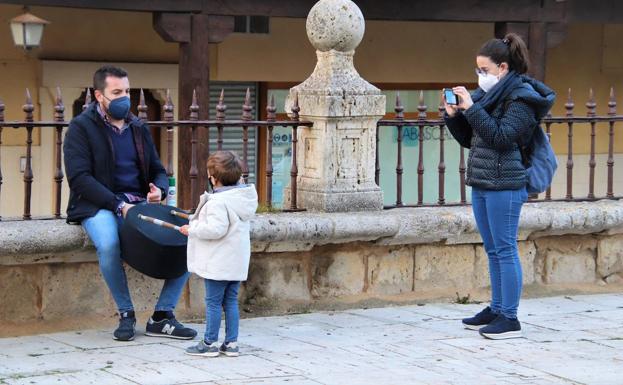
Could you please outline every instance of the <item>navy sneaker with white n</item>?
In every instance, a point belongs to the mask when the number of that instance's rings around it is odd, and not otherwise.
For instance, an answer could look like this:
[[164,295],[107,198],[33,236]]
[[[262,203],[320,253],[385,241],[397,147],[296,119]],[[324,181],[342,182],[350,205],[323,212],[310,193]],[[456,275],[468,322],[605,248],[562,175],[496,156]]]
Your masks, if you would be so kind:
[[186,327],[176,320],[176,319],[172,312],[169,312],[166,319],[159,321],[155,321],[150,317],[149,321],[147,322],[145,335],[155,337],[165,337],[177,339],[193,339],[197,334],[196,330]]
[[472,330],[478,330],[492,322],[499,314],[493,312],[490,307],[487,307],[474,316],[469,318],[465,318],[461,321],[465,328]]
[[494,320],[488,325],[480,329],[479,332],[485,338],[498,340],[503,339],[518,338],[522,337],[521,326],[517,318],[508,318],[502,314],[499,314],[495,320]]
[[114,331],[113,335],[113,339],[120,341],[130,341],[134,339],[135,335],[135,328],[136,320],[134,311],[127,311],[120,314],[120,319],[118,328]]

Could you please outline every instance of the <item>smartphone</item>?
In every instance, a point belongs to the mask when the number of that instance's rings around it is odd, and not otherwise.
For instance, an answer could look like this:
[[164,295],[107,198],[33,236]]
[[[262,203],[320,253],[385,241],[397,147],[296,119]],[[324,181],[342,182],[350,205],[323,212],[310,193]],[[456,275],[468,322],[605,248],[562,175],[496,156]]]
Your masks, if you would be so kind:
[[458,105],[458,98],[451,88],[444,88],[443,93],[444,91],[444,97],[448,105]]

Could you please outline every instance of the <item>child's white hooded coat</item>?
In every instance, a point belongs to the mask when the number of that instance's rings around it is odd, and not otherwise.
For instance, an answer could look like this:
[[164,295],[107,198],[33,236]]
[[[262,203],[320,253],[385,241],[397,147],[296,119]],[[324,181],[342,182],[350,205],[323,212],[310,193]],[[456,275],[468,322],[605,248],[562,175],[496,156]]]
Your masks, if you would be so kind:
[[206,279],[228,281],[243,281],[247,279],[250,256],[250,220],[255,214],[258,204],[257,192],[254,185],[249,185],[242,187],[236,187],[212,194],[206,193],[202,195],[195,214],[191,218],[189,224],[189,235],[187,249],[187,262],[188,270]]

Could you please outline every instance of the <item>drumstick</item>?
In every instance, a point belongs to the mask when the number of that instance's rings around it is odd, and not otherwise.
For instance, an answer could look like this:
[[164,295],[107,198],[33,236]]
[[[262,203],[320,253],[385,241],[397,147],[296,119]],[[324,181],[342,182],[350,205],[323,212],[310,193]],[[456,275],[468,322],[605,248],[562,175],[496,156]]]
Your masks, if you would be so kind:
[[185,213],[180,212],[175,210],[171,210],[170,213],[172,215],[177,216],[184,219],[189,219],[189,215]]
[[140,214],[138,216],[139,219],[150,222],[156,225],[172,229],[179,231],[180,227],[178,226],[162,220],[147,216]]

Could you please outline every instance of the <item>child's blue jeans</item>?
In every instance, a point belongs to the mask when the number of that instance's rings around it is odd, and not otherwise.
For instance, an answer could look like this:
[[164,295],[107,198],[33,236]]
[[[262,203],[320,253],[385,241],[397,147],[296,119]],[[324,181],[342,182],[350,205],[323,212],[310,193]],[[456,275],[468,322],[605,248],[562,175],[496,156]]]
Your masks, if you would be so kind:
[[240,285],[240,281],[220,281],[204,279],[206,292],[205,300],[206,306],[206,329],[204,338],[207,343],[212,343],[218,341],[222,310],[225,312],[225,343],[237,341],[238,337],[239,323],[238,294]]

